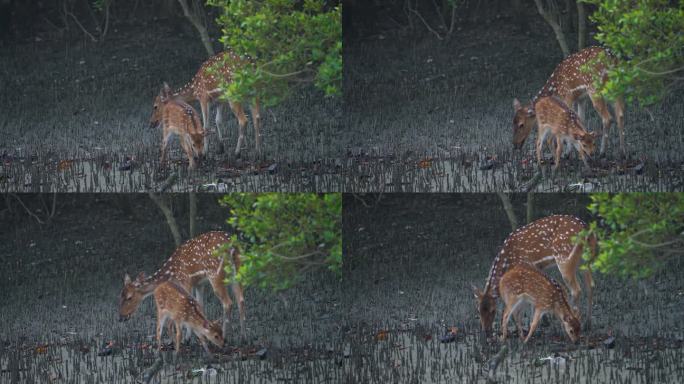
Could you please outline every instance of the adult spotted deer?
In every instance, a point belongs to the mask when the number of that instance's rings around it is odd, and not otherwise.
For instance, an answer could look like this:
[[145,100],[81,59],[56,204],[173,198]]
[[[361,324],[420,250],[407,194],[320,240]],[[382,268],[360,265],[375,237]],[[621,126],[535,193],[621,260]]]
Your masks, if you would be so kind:
[[526,301],[534,306],[534,313],[528,334],[524,339],[525,344],[534,333],[543,315],[550,312],[560,319],[567,334],[573,343],[579,338],[581,328],[577,313],[569,306],[564,289],[555,281],[529,263],[521,263],[513,266],[504,274],[500,281],[499,286],[500,293],[505,306],[502,318],[502,341],[506,341],[508,322],[513,315],[520,338],[523,339],[523,330],[520,318],[520,310]]
[[[532,100],[529,104],[521,106],[519,101],[515,100],[513,105],[516,105],[513,123],[513,144],[517,149],[522,147],[536,121],[536,99],[546,96],[558,96],[569,108],[574,108],[575,103],[582,95],[588,95],[595,109],[601,117],[603,129],[602,133],[603,137],[600,148],[600,154],[604,155],[605,147],[613,118],[608,108],[606,100],[599,94],[595,86],[594,79],[598,79],[602,83],[607,82],[607,70],[609,66],[614,64],[617,60],[607,49],[599,47],[589,47],[567,57],[557,66],[543,87]],[[624,134],[624,102],[620,97],[613,102],[613,106],[619,132],[621,152],[625,155]],[[583,69],[586,64],[590,68]]]
[[[182,244],[160,268],[152,276],[148,277],[142,271],[134,281],[126,274],[124,278],[124,286],[120,294],[119,309],[120,321],[128,320],[137,309],[142,300],[153,293],[157,287],[166,282],[172,280],[189,292],[203,282],[208,280],[214,292],[221,302],[224,310],[224,330],[230,317],[232,306],[232,301],[223,282],[228,277],[224,269],[224,260],[213,255],[213,251],[225,244],[230,242],[230,236],[224,232],[214,231],[202,234]],[[241,285],[235,281],[231,287],[238,305],[241,330],[244,335],[245,318],[244,299]],[[232,247],[230,263],[235,274],[240,267],[240,259],[237,251]],[[197,300],[202,304],[201,290],[197,290]]]
[[205,138],[206,134],[194,108],[182,100],[171,96],[171,90],[168,84],[164,83],[163,87],[155,99],[153,107],[153,112],[150,118],[150,127],[155,128],[161,124],[163,127],[163,132],[161,148],[161,164],[163,165],[166,160],[166,149],[169,141],[173,135],[178,135],[181,146],[189,159],[189,164],[190,168],[196,168],[196,163],[195,159],[201,159],[204,155],[206,147]]
[[[178,97],[187,102],[196,100],[200,103],[204,127],[208,127],[209,109],[211,103],[215,103],[217,108],[216,117],[216,124],[219,140],[223,140],[220,128],[222,118],[222,104],[226,102],[218,98],[224,93],[220,83],[228,84],[233,80],[233,73],[235,69],[245,65],[252,65],[250,60],[239,56],[231,51],[225,51],[215,55],[206,60],[189,83],[174,91],[172,95]],[[235,154],[238,155],[244,143],[244,131],[247,120],[243,106],[239,103],[228,101],[228,104],[238,121],[239,130]],[[252,117],[254,128],[257,153],[261,153],[260,114],[259,100],[255,100],[251,106]]]
[[199,339],[207,355],[211,353],[206,342],[208,340],[219,347],[223,347],[224,341],[221,325],[217,322],[212,322],[206,319],[199,303],[182,287],[174,281],[169,280],[158,285],[154,291],[154,296],[157,312],[157,319],[156,334],[158,347],[161,351],[162,344],[161,342],[162,332],[166,321],[170,319],[174,323],[176,331],[175,340],[175,354],[177,355],[180,351],[182,328],[189,328]]
[[[493,262],[483,291],[473,286],[476,299],[482,330],[486,332],[491,332],[496,312],[496,300],[499,296],[499,283],[504,273],[513,266],[523,263],[529,263],[542,270],[548,267],[557,266],[565,283],[570,289],[573,305],[577,302],[581,290],[577,277],[577,271],[582,260],[583,246],[582,242],[573,243],[573,238],[581,231],[586,228],[586,224],[579,218],[569,215],[553,215],[539,219],[519,228],[509,235]],[[589,265],[585,271],[585,284],[587,291],[587,327],[590,327],[591,315],[593,281]],[[596,239],[594,235],[589,235],[585,240],[588,244],[592,253],[592,262],[596,255]]]
[[[544,141],[548,135],[555,139],[556,145],[554,156],[554,172],[559,167],[563,143],[566,142],[575,147],[586,168],[590,168],[587,159],[594,152],[595,146],[594,144],[595,134],[587,132],[578,116],[561,100],[555,96],[545,96],[536,99],[535,104],[536,117],[538,129],[538,133],[536,141],[536,155],[539,166],[541,169],[541,154]],[[518,108],[522,108],[518,102],[514,107]]]

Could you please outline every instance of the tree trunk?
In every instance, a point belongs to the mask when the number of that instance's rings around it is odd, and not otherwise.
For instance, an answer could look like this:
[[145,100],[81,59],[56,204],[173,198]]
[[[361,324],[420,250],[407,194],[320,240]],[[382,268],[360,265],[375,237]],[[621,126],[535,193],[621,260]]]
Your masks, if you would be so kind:
[[517,219],[512,205],[509,198],[505,193],[501,192],[497,192],[497,193],[501,200],[506,213],[513,231],[517,230],[518,224]]
[[196,235],[196,223],[195,221],[197,209],[197,204],[196,193],[192,190],[189,194],[189,237],[192,238]]
[[[197,13],[191,12],[188,5],[187,0],[178,0],[183,10],[184,15],[193,25],[196,28],[200,35],[201,40],[209,56],[213,56],[215,52],[212,45],[211,40],[208,34],[206,27]],[[196,7],[198,11],[202,9],[201,4]]]
[[528,192],[527,195],[526,217],[526,221],[528,224],[534,220],[534,193],[532,192]]
[[175,242],[176,247],[180,246],[182,241],[178,225],[173,215],[173,212],[163,200],[161,196],[162,195],[158,195],[152,191],[149,191],[149,196],[162,212],[166,220]]
[[556,38],[565,57],[570,56],[570,51],[568,47],[566,38],[559,21],[560,17],[559,13],[556,9],[555,15],[548,10],[545,10],[542,3],[542,0],[534,0],[537,7],[538,11],[543,18],[549,24],[553,30]]
[[578,29],[577,27],[578,35],[578,51],[584,48],[586,44],[586,18],[585,9],[583,3],[579,0],[575,3],[577,4],[577,11]]

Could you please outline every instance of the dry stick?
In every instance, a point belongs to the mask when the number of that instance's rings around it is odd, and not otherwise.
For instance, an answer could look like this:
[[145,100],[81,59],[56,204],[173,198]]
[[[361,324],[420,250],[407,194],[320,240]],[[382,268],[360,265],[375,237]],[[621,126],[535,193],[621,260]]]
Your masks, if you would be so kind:
[[441,41],[441,40],[445,39],[439,33],[430,27],[430,26],[421,15],[420,13],[415,10],[414,10],[409,4],[408,9],[418,17],[429,31],[435,35],[437,39]]
[[517,230],[518,224],[517,219],[512,205],[508,196],[508,195],[502,192],[497,192],[497,194],[501,200],[505,211],[511,225],[513,231]]
[[181,245],[181,237],[177,223],[170,208],[165,204],[161,197],[165,190],[171,187],[177,179],[177,174],[174,172],[168,177],[162,185],[159,190],[160,195],[157,195],[151,188],[148,192],[148,194],[152,200],[157,205],[164,215],[171,232],[174,238],[175,243],[177,247]]
[[585,9],[582,1],[578,0],[576,2],[578,18],[578,51],[584,48],[586,44],[586,18]]
[[540,14],[544,19],[552,28],[563,53],[564,57],[570,56],[570,51],[567,45],[566,39],[562,29],[558,21],[554,19],[553,15],[543,7],[542,0],[534,0],[538,10]]
[[214,56],[215,52],[212,45],[205,25],[202,23],[197,14],[190,12],[187,2],[187,0],[178,0],[183,10],[184,15],[193,25],[197,30],[200,35],[201,40],[209,56]]
[[92,34],[88,32],[78,20],[73,13],[66,11],[67,15],[72,17],[75,22],[84,33],[89,37],[90,37],[93,42],[97,42],[97,40]]

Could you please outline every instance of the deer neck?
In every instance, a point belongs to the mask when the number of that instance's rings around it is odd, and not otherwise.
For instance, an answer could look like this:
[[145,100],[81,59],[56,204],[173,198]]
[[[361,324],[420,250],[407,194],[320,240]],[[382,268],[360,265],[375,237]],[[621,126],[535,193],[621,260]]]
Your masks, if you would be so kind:
[[193,82],[191,81],[189,82],[183,86],[175,90],[172,94],[173,97],[177,97],[186,102],[192,101],[195,97],[194,98],[194,93]]
[[143,299],[144,298],[152,294],[158,286],[165,282],[167,280],[160,276],[156,276],[149,277],[138,285],[137,290],[143,295]]

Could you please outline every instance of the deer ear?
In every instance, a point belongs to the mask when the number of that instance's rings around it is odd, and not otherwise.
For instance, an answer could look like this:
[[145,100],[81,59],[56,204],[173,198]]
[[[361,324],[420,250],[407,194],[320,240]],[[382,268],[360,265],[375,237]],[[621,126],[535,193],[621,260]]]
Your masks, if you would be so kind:
[[165,82],[164,83],[162,89],[160,93],[160,97],[162,102],[163,102],[167,101],[170,96],[171,92],[171,89],[169,85]]
[[124,284],[127,285],[131,283],[131,279],[129,275],[126,272],[124,279]]
[[143,271],[144,272],[140,272],[136,278],[137,281],[141,281],[145,280],[146,276],[145,272]]
[[522,107],[520,102],[516,97],[513,102],[513,106],[516,111],[520,109]]
[[471,286],[473,290],[474,296],[477,300],[481,300],[483,294],[481,290],[473,284],[471,284]]

